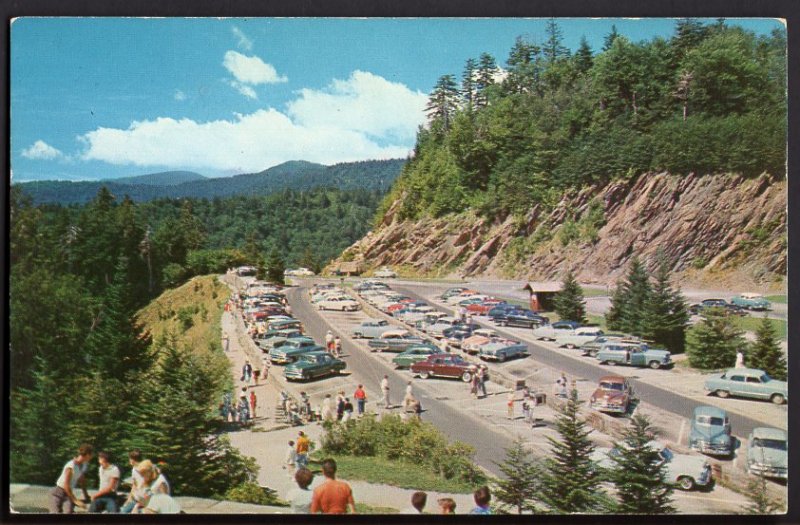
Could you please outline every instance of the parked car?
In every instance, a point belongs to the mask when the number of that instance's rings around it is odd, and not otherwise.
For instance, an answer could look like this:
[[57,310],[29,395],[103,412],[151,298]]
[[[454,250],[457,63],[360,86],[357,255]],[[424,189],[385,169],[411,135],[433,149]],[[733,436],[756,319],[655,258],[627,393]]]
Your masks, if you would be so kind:
[[465,382],[470,382],[473,375],[478,369],[477,365],[471,363],[467,361],[462,357],[458,355],[442,353],[429,356],[426,360],[415,363],[411,365],[411,372],[418,375],[424,380],[433,376],[459,378]]
[[496,321],[496,317],[503,316],[507,313],[516,310],[520,310],[520,307],[516,305],[507,303],[499,303],[492,307],[487,313],[488,317],[493,321]]
[[282,317],[280,318],[272,318],[268,319],[268,330],[273,330],[294,329],[302,331],[302,324],[299,320],[291,318]]
[[[685,454],[679,454],[673,451],[664,444],[654,440],[647,443],[650,448],[658,451],[658,464],[665,464],[666,480],[683,490],[688,491],[698,487],[706,487],[712,483],[711,467],[708,461],[701,457]],[[620,455],[620,449],[597,448],[591,456],[601,469],[611,469],[617,464],[612,458]]]
[[417,362],[427,360],[428,357],[435,354],[441,353],[441,350],[433,345],[425,343],[423,344],[413,345],[392,359],[393,364],[398,368],[408,368],[413,364]]
[[424,340],[411,334],[404,330],[391,330],[386,332],[379,338],[372,339],[367,343],[371,351],[379,351],[402,352],[411,346],[424,343]]
[[448,314],[439,311],[435,311],[426,314],[419,320],[414,323],[415,328],[424,332],[427,332],[427,329],[431,326],[437,324],[438,320],[445,317],[448,317]]
[[313,351],[302,355],[293,363],[286,366],[284,370],[284,377],[288,380],[307,380],[328,375],[336,375],[346,368],[346,363],[340,359],[336,359],[326,352],[322,351]]
[[375,277],[380,278],[396,278],[397,276],[396,272],[386,267],[384,267],[375,272]]
[[619,333],[606,333],[580,345],[580,349],[583,355],[588,355],[594,358],[600,349],[603,343],[614,341],[620,341],[638,344],[642,343],[636,337],[625,334]]
[[322,301],[317,305],[320,310],[355,311],[360,309],[359,303],[351,298],[347,297],[335,297],[337,298],[327,299]]
[[435,324],[428,326],[425,330],[426,333],[434,337],[439,338],[443,338],[443,331],[454,326],[459,324],[460,320],[454,317],[445,316],[438,319]]
[[735,368],[728,370],[721,375],[712,377],[705,381],[704,387],[707,392],[715,394],[719,397],[726,398],[731,395],[739,397],[745,397],[757,399],[770,400],[776,404],[784,404],[788,399],[788,382],[773,379],[762,370],[746,368]]
[[539,315],[530,310],[524,310],[518,309],[509,311],[504,314],[495,315],[494,319],[495,323],[499,326],[519,327],[532,329],[549,325],[549,318]]
[[402,314],[398,316],[398,319],[407,324],[412,325],[426,316],[424,315],[431,313],[435,311],[433,307],[426,305],[421,306],[417,306],[408,310]]
[[748,471],[752,474],[770,478],[788,479],[788,437],[786,431],[776,428],[758,427],[753,429],[748,438],[747,460],[748,464]]
[[653,369],[667,368],[673,365],[670,352],[665,350],[649,348],[647,344],[643,343],[628,343],[620,341],[610,341],[602,344],[596,356],[597,360],[602,364],[617,365],[617,364],[641,367],[649,367]]
[[726,316],[732,315],[747,316],[748,314],[747,310],[741,307],[725,301],[721,299],[709,299],[699,303],[690,305],[688,308],[689,312],[693,315],[700,315],[707,312],[710,313],[715,311]]
[[483,301],[470,304],[466,308],[466,310],[474,315],[478,315],[480,316],[487,315],[490,310],[495,307],[499,304],[505,304],[505,301],[494,299],[488,299]]
[[282,345],[272,348],[269,353],[270,361],[274,363],[286,364],[296,361],[298,357],[302,354],[313,351],[324,351],[325,349],[318,345],[309,337],[297,337],[285,341]]
[[443,331],[443,338],[447,340],[448,345],[457,348],[461,348],[461,342],[472,335],[473,329],[467,326],[458,325]]
[[603,412],[609,413],[624,414],[628,412],[629,406],[633,398],[633,390],[627,379],[623,376],[609,375],[600,378],[598,386],[589,399],[589,406],[594,409]]
[[478,293],[466,295],[462,294],[460,295],[451,297],[446,300],[447,303],[453,305],[466,306],[472,302],[476,302],[485,300],[490,298],[489,296],[482,294],[476,294]]
[[503,341],[492,341],[478,347],[478,354],[481,359],[486,360],[495,360],[500,362],[504,362],[508,359],[516,357],[524,357],[528,355],[528,349],[526,345],[520,343]]
[[364,321],[353,330],[352,334],[354,338],[371,338],[380,337],[384,332],[394,329],[386,320],[380,319],[369,319]]
[[711,406],[699,406],[694,408],[689,438],[689,447],[705,454],[719,456],[730,456],[733,452],[733,443],[730,422],[726,412],[719,408]]
[[280,346],[289,339],[292,338],[302,337],[302,332],[296,329],[290,329],[272,330],[265,333],[263,337],[257,338],[255,341],[257,345],[263,352],[267,352],[276,346]]
[[450,288],[443,293],[440,297],[441,300],[446,300],[450,297],[460,294],[466,290],[466,288],[460,287],[453,287],[455,288]]
[[765,299],[761,294],[753,293],[743,293],[738,296],[733,297],[731,300],[731,304],[750,310],[769,310],[771,306],[770,302]]
[[560,347],[573,348],[578,348],[583,344],[592,340],[604,334],[603,330],[597,327],[587,327],[589,326],[576,328],[573,332],[558,334],[555,341],[556,345]]
[[559,321],[554,323],[541,326],[533,330],[533,336],[539,339],[550,340],[554,341],[560,334],[573,332],[577,328],[581,326],[580,323],[573,321]]
[[312,271],[307,268],[301,267],[296,269],[290,270],[286,270],[283,275],[291,276],[304,277],[315,276],[316,274]]

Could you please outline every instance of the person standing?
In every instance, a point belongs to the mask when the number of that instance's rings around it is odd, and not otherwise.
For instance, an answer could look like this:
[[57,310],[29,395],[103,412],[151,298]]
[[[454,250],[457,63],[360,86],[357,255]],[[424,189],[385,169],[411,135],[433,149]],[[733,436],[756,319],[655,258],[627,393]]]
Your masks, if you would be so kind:
[[474,500],[476,504],[475,508],[471,510],[470,514],[481,515],[491,515],[492,513],[489,504],[490,504],[491,496],[488,486],[483,486],[474,491]]
[[243,391],[240,396],[239,404],[238,408],[239,422],[242,426],[246,425],[249,421],[250,417],[249,404],[246,395]]
[[743,352],[740,348],[736,353],[736,359],[734,368],[743,368],[744,366],[744,356]]
[[343,423],[345,423],[351,419],[353,414],[353,409],[354,409],[353,405],[349,399],[350,398],[345,398],[344,407],[344,414],[342,420]]
[[403,406],[407,409],[414,400],[413,391],[412,381],[408,381],[407,386],[405,390],[405,396],[403,402]]
[[117,496],[117,488],[121,477],[120,470],[117,466],[110,463],[110,456],[108,452],[102,451],[98,453],[99,470],[98,468],[99,490],[90,497],[92,501],[89,508],[90,513],[102,512],[104,509],[109,513],[118,513]]
[[269,374],[269,370],[270,364],[268,354],[266,354],[262,356],[261,361],[262,366],[261,367],[263,380],[266,381],[268,378]]
[[310,445],[310,441],[303,431],[299,431],[298,438],[296,445],[296,464],[298,468],[305,467],[307,468],[308,464],[308,456]]
[[341,421],[343,419],[345,406],[345,398],[342,391],[337,395],[336,402],[336,407],[337,421]]
[[56,487],[51,491],[50,496],[49,509],[50,513],[61,513],[72,514],[76,505],[83,506],[83,502],[78,500],[75,491],[79,486],[82,489],[84,496],[88,498],[85,475],[88,469],[88,465],[93,456],[93,447],[88,444],[82,444],[79,448],[76,456],[65,464],[56,483]]
[[326,348],[329,353],[333,353],[334,347],[334,338],[333,333],[329,330],[328,330],[325,337],[326,344]]
[[336,336],[334,340],[334,357],[339,358],[341,354],[341,351],[342,347],[341,340],[339,336]]
[[470,392],[473,397],[477,399],[478,397],[478,388],[479,382],[478,375],[478,371],[476,370],[474,374],[472,376],[470,383]]
[[257,368],[253,370],[253,375],[255,386],[258,386],[259,384],[259,379],[261,372],[262,371],[258,368]]
[[390,408],[390,389],[389,384],[388,375],[384,375],[384,376],[380,384],[380,388],[382,393],[382,398],[380,403],[386,408]]
[[333,419],[332,399],[330,394],[326,394],[325,398],[323,400],[322,404],[321,415],[322,421],[329,421]]
[[256,413],[257,397],[254,390],[250,390],[250,403],[251,415],[254,420],[256,417]]
[[514,403],[515,399],[514,392],[510,391],[507,396],[507,419],[513,419],[514,415]]
[[365,405],[367,397],[366,393],[363,388],[363,385],[359,384],[353,396],[356,400],[357,404],[358,416],[363,416],[365,409]]
[[300,468],[295,473],[294,478],[298,486],[289,491],[286,498],[289,502],[292,510],[295,514],[306,514],[311,512],[311,505],[313,493],[309,488],[313,481],[314,475],[308,468]]
[[437,500],[440,510],[440,514],[455,514],[456,502],[452,498],[447,497],[441,498]]
[[411,506],[401,511],[400,514],[422,514],[427,501],[427,492],[417,491],[412,494],[411,501]]
[[244,383],[249,384],[252,376],[252,366],[249,360],[246,360],[242,368],[242,375],[241,379]]
[[288,470],[290,473],[295,471],[296,459],[297,455],[295,441],[291,440],[288,443],[288,447],[286,451],[283,469]]
[[486,376],[487,368],[485,364],[480,364],[476,376],[478,380],[478,387],[482,392],[484,397],[488,396],[487,392],[485,382],[486,384]]
[[337,467],[335,460],[329,458],[323,461],[322,466],[322,472],[326,481],[315,489],[312,496],[311,507],[311,513],[314,514],[321,512],[325,514],[345,514],[349,508],[351,515],[356,513],[355,505],[351,487],[345,482],[337,480],[335,475]]

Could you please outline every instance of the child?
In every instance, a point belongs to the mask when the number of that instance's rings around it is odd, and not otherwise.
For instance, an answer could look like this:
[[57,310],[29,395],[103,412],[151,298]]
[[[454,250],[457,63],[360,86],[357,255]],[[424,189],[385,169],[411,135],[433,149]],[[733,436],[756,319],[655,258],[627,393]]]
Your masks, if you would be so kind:
[[296,463],[296,452],[295,443],[292,439],[288,443],[288,447],[286,451],[285,459],[285,463],[282,469],[289,470],[291,475],[294,475],[294,471]]

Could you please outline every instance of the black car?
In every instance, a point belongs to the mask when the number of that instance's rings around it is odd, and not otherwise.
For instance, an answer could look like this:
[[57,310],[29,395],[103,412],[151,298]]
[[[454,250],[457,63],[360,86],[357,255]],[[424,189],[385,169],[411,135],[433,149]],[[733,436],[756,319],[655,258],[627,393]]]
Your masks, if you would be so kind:
[[722,299],[706,299],[697,304],[690,305],[688,309],[692,315],[700,315],[707,309],[712,308],[716,308],[725,315],[736,315],[743,316],[748,315],[747,311],[743,308],[728,302]]
[[488,311],[487,315],[493,320],[500,316],[503,316],[512,311],[520,310],[519,306],[511,304],[504,303],[500,303]]
[[504,326],[530,328],[532,329],[539,326],[549,323],[549,318],[536,314],[531,311],[527,311],[515,310],[517,311],[512,311],[503,316],[499,316],[494,320],[498,326]]

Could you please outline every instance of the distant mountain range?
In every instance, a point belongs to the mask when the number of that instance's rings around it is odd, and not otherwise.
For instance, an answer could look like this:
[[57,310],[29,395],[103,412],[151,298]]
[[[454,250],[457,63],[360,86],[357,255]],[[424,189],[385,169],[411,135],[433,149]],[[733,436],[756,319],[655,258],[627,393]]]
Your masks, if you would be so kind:
[[305,190],[317,187],[336,187],[342,189],[362,189],[387,191],[405,164],[405,159],[392,159],[343,163],[329,166],[303,161],[290,161],[257,173],[236,175],[231,177],[209,178],[197,173],[185,171],[162,172],[118,179],[95,181],[34,181],[15,184],[36,203],[81,204],[92,200],[103,185],[119,198],[127,195],[136,202],[165,198],[211,198],[239,195],[264,195],[285,189]]

